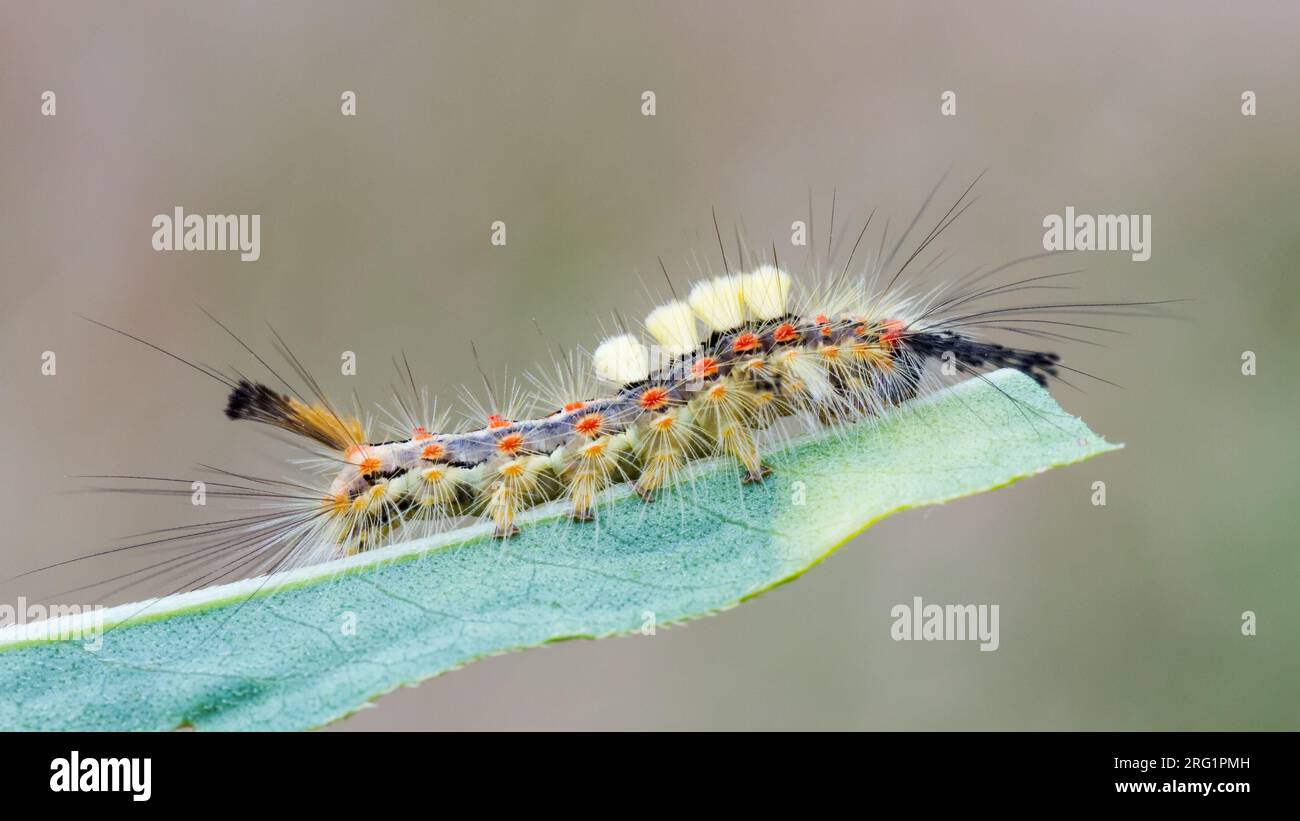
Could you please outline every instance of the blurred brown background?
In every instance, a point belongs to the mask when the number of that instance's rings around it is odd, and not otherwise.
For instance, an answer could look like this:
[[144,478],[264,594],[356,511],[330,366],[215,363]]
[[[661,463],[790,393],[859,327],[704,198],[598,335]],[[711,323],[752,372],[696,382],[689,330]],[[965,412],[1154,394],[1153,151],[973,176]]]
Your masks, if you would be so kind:
[[[4,576],[112,544],[119,535],[187,520],[189,502],[85,495],[67,474],[121,471],[185,476],[197,462],[284,476],[284,446],[223,418],[220,387],[177,364],[81,321],[81,312],[217,365],[249,362],[195,307],[202,304],[265,348],[270,320],[333,391],[382,399],[392,379],[388,357],[404,349],[438,396],[474,379],[470,339],[493,372],[536,363],[535,317],[553,344],[587,343],[612,309],[639,316],[660,255],[684,277],[690,253],[713,254],[711,208],[761,241],[786,242],[812,191],[824,216],[832,189],[856,222],[873,205],[904,221],[947,167],[955,169],[949,194],[987,167],[980,202],[949,237],[961,269],[1036,252],[1046,213],[1151,213],[1153,259],[1133,264],[1126,254],[1082,254],[1087,296],[1105,299],[1191,297],[1184,322],[1127,322],[1108,350],[1070,348],[1071,361],[1126,386],[1056,390],[1059,401],[1126,450],[995,493],[896,517],[869,530],[812,573],[732,612],[653,636],[575,643],[492,659],[380,700],[336,728],[1300,728],[1296,398],[1300,151],[1300,11],[1275,3],[926,4],[772,3],[4,3],[0,15],[0,411],[9,466],[0,476]],[[981,654],[974,644],[891,642],[889,608],[917,594],[932,602],[1001,604],[1001,650]],[[194,213],[261,213],[261,261],[242,264],[235,253],[154,253],[150,219],[179,205]],[[61,574],[67,585],[121,572],[112,562]],[[49,590],[30,579],[0,585],[4,601]],[[358,352],[358,376],[337,376],[340,351]],[[492,248],[488,225],[506,220],[509,245]],[[958,94],[957,117],[938,115],[943,90]],[[342,91],[357,92],[358,117],[340,116]],[[640,116],[640,93],[657,92],[658,116]],[[1240,375],[1242,350],[1257,352],[1259,375]],[[1240,635],[1242,611],[1258,613],[1259,635]],[[1108,483],[1108,506],[1090,505],[1092,481]],[[40,376],[44,350],[57,352],[58,376]],[[57,93],[57,116],[40,116],[41,92]],[[1258,94],[1258,116],[1241,116],[1241,93]]]

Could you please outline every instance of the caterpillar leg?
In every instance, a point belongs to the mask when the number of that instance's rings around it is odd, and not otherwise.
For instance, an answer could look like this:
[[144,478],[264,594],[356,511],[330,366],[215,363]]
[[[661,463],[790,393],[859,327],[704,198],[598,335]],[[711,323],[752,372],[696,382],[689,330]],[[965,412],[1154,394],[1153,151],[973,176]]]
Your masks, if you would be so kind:
[[669,483],[674,475],[681,469],[684,463],[684,459],[679,450],[668,448],[654,454],[646,459],[642,474],[634,485],[634,490],[645,503],[654,502],[657,491]]
[[658,490],[667,485],[684,466],[691,436],[690,419],[679,411],[671,411],[650,421],[641,443],[638,454],[641,464],[641,474],[632,487],[645,503],[653,502]]
[[492,484],[485,511],[495,524],[494,537],[500,539],[510,538],[520,531],[513,521],[519,511],[530,505],[527,497],[536,490],[538,480],[535,472],[523,458],[510,460],[497,469],[498,479]]
[[605,438],[586,445],[579,451],[572,471],[569,477],[569,494],[572,505],[570,517],[573,521],[585,522],[594,520],[595,516],[592,512],[598,494],[611,483],[611,474],[617,466],[614,458],[607,452],[610,440]]
[[520,531],[517,525],[511,524],[503,530],[499,525],[493,532],[493,538],[503,541],[518,535]]
[[772,471],[762,463],[752,432],[745,424],[738,422],[723,424],[719,431],[718,437],[721,450],[737,459],[745,473],[742,481],[746,484],[760,482]]
[[518,508],[517,500],[509,490],[504,482],[498,482],[493,489],[486,510],[495,525],[493,537],[504,540],[517,534],[519,530],[513,521]]

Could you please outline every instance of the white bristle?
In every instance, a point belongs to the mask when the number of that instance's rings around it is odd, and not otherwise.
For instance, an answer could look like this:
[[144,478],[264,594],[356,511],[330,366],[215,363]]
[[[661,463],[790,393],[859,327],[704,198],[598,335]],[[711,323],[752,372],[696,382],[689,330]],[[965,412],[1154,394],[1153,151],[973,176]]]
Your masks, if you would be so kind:
[[791,285],[791,278],[787,273],[771,265],[762,265],[755,272],[742,276],[742,292],[743,298],[751,314],[756,318],[762,320],[772,320],[784,315],[786,311],[787,300]]
[[609,382],[621,385],[646,379],[649,375],[649,351],[636,337],[629,335],[621,335],[607,339],[599,345],[593,355],[593,367],[598,377]]
[[803,385],[804,389],[815,403],[824,401],[833,393],[833,388],[824,366],[814,358],[798,351],[790,351],[781,360],[782,365],[791,376]]
[[740,276],[724,276],[697,283],[692,290],[688,298],[689,305],[698,317],[713,331],[728,331],[743,324],[744,316],[744,309],[742,297],[742,281]]
[[658,307],[646,316],[644,323],[648,331],[668,356],[679,356],[689,353],[695,349],[700,341],[694,315],[689,305],[680,301],[673,301]]

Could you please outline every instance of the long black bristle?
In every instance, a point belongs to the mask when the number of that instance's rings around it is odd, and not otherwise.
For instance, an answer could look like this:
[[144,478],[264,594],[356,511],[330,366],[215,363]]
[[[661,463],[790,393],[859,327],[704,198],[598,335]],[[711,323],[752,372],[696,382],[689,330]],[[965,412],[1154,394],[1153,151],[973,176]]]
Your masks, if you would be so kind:
[[949,331],[915,333],[908,336],[908,343],[921,356],[939,358],[945,352],[950,352],[961,364],[974,368],[989,366],[996,368],[1013,368],[1031,377],[1041,386],[1047,386],[1048,377],[1057,377],[1057,366],[1061,357],[1055,353],[1015,348],[995,343],[978,341],[966,336]]

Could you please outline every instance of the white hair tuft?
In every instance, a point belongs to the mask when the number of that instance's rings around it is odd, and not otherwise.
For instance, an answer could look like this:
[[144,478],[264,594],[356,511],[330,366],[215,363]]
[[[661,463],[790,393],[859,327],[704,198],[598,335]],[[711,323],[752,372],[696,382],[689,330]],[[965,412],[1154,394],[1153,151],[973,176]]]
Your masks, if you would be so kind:
[[755,272],[742,276],[742,292],[743,298],[751,314],[756,318],[762,320],[773,320],[787,313],[787,301],[791,285],[791,276],[773,265],[762,265]]
[[648,349],[633,335],[619,335],[605,340],[598,346],[593,355],[593,367],[598,377],[603,380],[620,385],[647,379],[650,372]]
[[668,356],[681,356],[694,350],[700,342],[695,317],[689,305],[680,301],[673,301],[656,308],[647,315],[644,322],[647,330]]
[[692,289],[688,298],[689,305],[698,317],[713,331],[727,331],[742,325],[744,320],[744,305],[742,297],[742,277],[735,275],[728,275],[697,283]]

